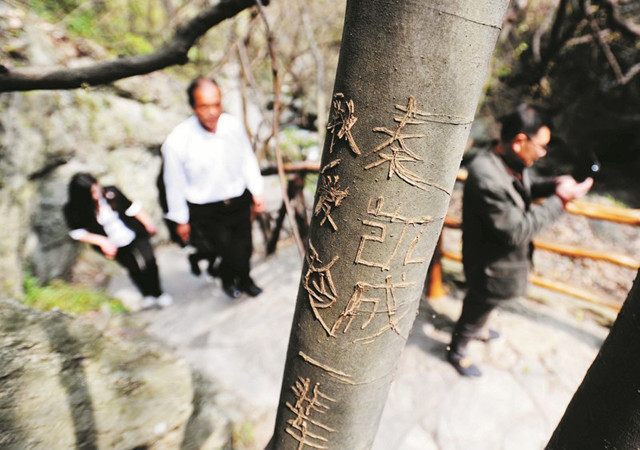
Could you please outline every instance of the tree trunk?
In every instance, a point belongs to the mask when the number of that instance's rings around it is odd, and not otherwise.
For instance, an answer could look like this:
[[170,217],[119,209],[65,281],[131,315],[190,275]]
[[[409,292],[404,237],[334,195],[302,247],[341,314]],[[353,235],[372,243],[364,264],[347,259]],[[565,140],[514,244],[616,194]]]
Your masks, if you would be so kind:
[[372,445],[396,365],[416,314],[428,266],[441,229],[463,151],[508,1],[410,0],[348,0],[340,56],[311,225],[310,238],[297,299],[274,435],[270,447],[278,449],[301,448],[366,449]]
[[604,344],[566,410],[547,447],[549,449],[636,449],[640,447],[640,282],[637,276],[635,282]]

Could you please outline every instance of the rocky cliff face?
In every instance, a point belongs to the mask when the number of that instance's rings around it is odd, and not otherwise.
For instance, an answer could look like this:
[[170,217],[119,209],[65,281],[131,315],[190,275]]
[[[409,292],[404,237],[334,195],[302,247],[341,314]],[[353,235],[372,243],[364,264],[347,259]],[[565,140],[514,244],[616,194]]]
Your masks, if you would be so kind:
[[36,312],[14,301],[0,301],[0,448],[102,448],[106,449],[229,448],[231,437],[230,421],[212,402],[216,395],[202,378],[193,373],[185,361],[177,358],[134,328],[105,326],[100,329],[83,319],[56,312]]
[[[116,184],[131,198],[140,201],[160,225],[161,219],[155,183],[160,164],[159,147],[170,130],[189,113],[184,92],[185,86],[162,72],[119,81],[112,86],[63,91],[38,91],[0,95],[0,214],[3,231],[0,235],[0,297],[17,297],[21,296],[23,273],[28,271],[43,281],[65,275],[75,259],[79,247],[69,239],[61,210],[67,198],[67,182],[77,171],[90,171],[104,184]],[[102,50],[87,42],[71,42],[63,32],[3,3],[0,13],[0,64],[10,57],[12,66],[25,62],[32,66],[65,66],[82,64],[99,55]],[[156,239],[166,238],[163,227],[158,227],[163,231]]]

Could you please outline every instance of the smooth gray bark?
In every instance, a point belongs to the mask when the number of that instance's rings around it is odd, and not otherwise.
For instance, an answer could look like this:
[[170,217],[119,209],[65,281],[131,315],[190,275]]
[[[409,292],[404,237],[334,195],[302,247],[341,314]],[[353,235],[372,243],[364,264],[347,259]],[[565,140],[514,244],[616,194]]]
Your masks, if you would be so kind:
[[279,449],[300,448],[366,449],[372,445],[394,371],[416,314],[428,266],[438,238],[489,63],[508,3],[504,0],[492,2],[392,0],[348,0],[341,51],[328,125],[306,260],[303,267],[274,434],[270,447]]
[[554,450],[567,449],[640,449],[640,283],[637,276],[634,284],[612,328],[599,353],[567,408],[547,447]]

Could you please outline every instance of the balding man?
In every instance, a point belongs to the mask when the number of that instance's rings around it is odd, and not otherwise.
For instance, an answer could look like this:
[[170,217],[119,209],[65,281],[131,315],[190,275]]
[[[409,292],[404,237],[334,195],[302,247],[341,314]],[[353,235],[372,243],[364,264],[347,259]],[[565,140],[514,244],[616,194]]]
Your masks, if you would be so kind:
[[224,292],[232,298],[237,298],[244,292],[253,297],[263,292],[250,278],[250,259],[252,251],[251,228],[251,210],[257,213],[264,210],[263,181],[258,164],[241,122],[223,111],[221,91],[215,80],[199,77],[188,86],[187,95],[194,114],[180,124],[169,134],[162,147],[164,166],[164,182],[166,190],[168,211],[165,218],[177,223],[177,232],[184,242],[189,242],[200,252],[207,254],[215,252],[221,257],[219,271]]

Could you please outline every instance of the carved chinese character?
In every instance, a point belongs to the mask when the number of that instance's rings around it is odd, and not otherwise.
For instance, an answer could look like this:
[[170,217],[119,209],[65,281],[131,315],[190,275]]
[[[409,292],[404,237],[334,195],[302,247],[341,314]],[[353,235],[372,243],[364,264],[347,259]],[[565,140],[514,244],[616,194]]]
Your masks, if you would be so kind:
[[336,139],[346,139],[350,148],[356,155],[360,155],[361,153],[354,139],[351,131],[357,120],[357,118],[354,113],[355,108],[353,100],[345,100],[343,93],[336,93],[334,96],[332,113],[327,127],[331,135],[331,140],[329,149],[329,153],[332,153]]
[[309,241],[309,248],[307,260],[307,272],[304,278],[303,286],[309,295],[310,305],[316,318],[327,332],[331,334],[330,330],[320,314],[320,310],[330,308],[337,300],[337,292],[331,276],[331,269],[338,260],[340,256],[335,256],[329,263],[323,266],[320,258],[312,243]]
[[297,354],[306,362],[311,365],[319,368],[325,371],[328,375],[345,384],[355,385],[355,384],[351,379],[351,375],[339,370],[333,368],[313,358],[301,351]]
[[318,198],[314,213],[315,217],[323,213],[323,217],[320,222],[321,227],[327,220],[335,232],[339,229],[336,224],[331,215],[332,209],[339,207],[344,199],[348,196],[349,191],[348,188],[344,189],[341,189],[339,183],[340,177],[337,175],[324,175],[321,184],[318,189]]
[[[416,284],[412,282],[393,282],[391,276],[387,276],[384,283],[378,284],[359,282],[355,286],[353,294],[343,312],[335,322],[331,332],[335,333],[342,328],[343,334],[348,331],[353,322],[357,319],[361,322],[360,329],[364,330],[370,327],[374,318],[383,315],[387,317],[384,324],[375,326],[373,331],[369,336],[358,339],[354,342],[371,342],[377,337],[389,331],[394,332],[406,339],[399,326],[401,321],[409,312],[409,305],[396,299],[396,291]],[[382,290],[383,297],[379,297]]]
[[456,124],[464,124],[468,122],[463,118],[451,115],[427,113],[418,109],[415,98],[410,96],[406,107],[396,104],[396,109],[404,113],[402,116],[396,117],[393,120],[399,123],[395,131],[384,127],[374,127],[373,131],[385,134],[390,137],[372,151],[378,156],[379,160],[365,166],[365,170],[389,163],[387,179],[391,179],[395,175],[409,184],[422,190],[426,190],[430,187],[440,190],[450,195],[449,191],[442,186],[424,179],[410,169],[410,164],[424,161],[421,157],[409,147],[407,140],[426,137],[426,135],[406,133],[405,128],[409,125],[415,125],[424,124],[430,121],[435,121]]
[[327,412],[330,408],[327,402],[335,402],[335,400],[323,394],[319,388],[320,384],[316,383],[312,388],[310,378],[299,378],[295,385],[291,388],[296,398],[295,406],[287,402],[286,407],[295,414],[295,418],[287,421],[288,427],[284,430],[299,442],[298,449],[301,450],[307,446],[311,448],[327,448],[324,444],[328,442],[327,434],[337,431],[321,423],[317,417]]
[[[362,220],[363,225],[378,229],[378,234],[363,234],[355,258],[355,263],[365,265],[371,267],[377,267],[383,270],[390,270],[392,261],[399,251],[405,241],[406,234],[410,235],[412,230],[417,230],[413,239],[405,252],[403,260],[403,265],[421,263],[426,261],[426,256],[420,257],[415,257],[413,253],[428,224],[434,221],[429,217],[420,217],[412,218],[404,216],[399,213],[400,206],[394,212],[388,212],[383,210],[383,205],[384,201],[383,197],[378,197],[374,206],[371,199],[367,210],[368,214],[374,216],[376,220]],[[388,243],[387,231],[388,227],[400,222],[403,225],[399,235],[395,240],[395,244],[384,259],[370,260],[370,256],[367,256],[365,250],[368,245],[383,244]],[[378,252],[370,252],[373,254],[380,254],[379,250]],[[388,224],[382,221],[386,220]]]

